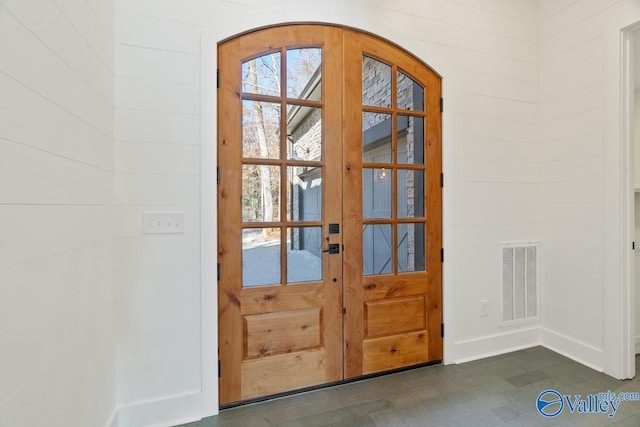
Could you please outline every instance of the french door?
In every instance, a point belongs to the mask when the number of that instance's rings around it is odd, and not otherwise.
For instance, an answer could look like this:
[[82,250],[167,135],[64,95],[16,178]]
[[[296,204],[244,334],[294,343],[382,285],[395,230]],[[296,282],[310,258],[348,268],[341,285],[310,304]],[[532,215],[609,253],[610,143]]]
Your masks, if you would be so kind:
[[223,405],[442,359],[441,316],[441,148],[440,77],[405,51],[373,36],[334,26],[312,25],[290,25],[260,30],[233,39],[219,45],[218,138],[219,180],[218,188],[219,340],[221,405]]

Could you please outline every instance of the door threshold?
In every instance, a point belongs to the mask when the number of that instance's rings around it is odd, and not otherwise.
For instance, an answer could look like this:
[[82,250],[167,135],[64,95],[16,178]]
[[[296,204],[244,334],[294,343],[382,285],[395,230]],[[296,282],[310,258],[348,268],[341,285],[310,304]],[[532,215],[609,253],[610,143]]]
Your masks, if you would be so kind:
[[437,360],[399,368],[378,372],[338,381],[321,384],[260,397],[249,399],[242,401],[221,405],[219,408],[221,411],[238,407],[245,406],[278,399],[324,389],[362,381],[380,377],[413,370],[425,367],[441,364],[442,360]]

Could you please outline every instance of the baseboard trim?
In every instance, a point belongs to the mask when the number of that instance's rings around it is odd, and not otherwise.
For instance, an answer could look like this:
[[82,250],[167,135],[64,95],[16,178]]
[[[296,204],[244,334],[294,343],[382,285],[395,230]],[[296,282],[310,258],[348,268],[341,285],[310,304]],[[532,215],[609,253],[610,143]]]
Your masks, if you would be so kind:
[[[581,342],[540,326],[536,327],[483,337],[470,340],[456,342],[454,346],[456,355],[454,363],[458,364],[504,354],[540,345],[548,349],[573,360],[599,372],[603,372],[604,360],[604,351],[593,346]],[[640,336],[636,336],[636,352],[640,354]]]
[[[599,372],[603,372],[604,351],[545,328],[538,326],[524,329],[462,341],[454,343],[456,356],[453,363],[460,364],[534,347],[540,345]],[[121,404],[112,413],[104,427],[167,427],[197,421],[202,418],[202,391],[198,390],[170,396],[166,396],[140,401]],[[640,335],[635,340],[636,352],[640,352]]]
[[535,327],[523,329],[462,341],[454,342],[455,354],[454,363],[458,364],[495,356],[508,353],[533,347],[540,345],[539,327]]
[[121,404],[118,409],[118,427],[169,427],[190,422],[199,421],[201,418],[202,406],[202,392],[199,390],[169,396],[165,396],[147,400]]
[[[564,335],[545,328],[541,328],[541,341],[543,346],[555,352],[573,360],[599,372],[603,372],[604,352],[603,350],[570,338]],[[578,358],[576,355],[582,355]]]
[[109,417],[106,423],[105,422],[105,427],[117,427],[119,426],[118,413],[118,409],[119,408],[115,407]]

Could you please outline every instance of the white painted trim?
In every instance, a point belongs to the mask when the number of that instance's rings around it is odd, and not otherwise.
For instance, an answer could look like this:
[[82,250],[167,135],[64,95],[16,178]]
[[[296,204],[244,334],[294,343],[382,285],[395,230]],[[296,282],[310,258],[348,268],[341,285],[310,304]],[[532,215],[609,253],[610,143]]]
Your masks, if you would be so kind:
[[[634,125],[634,110],[635,94],[633,68],[632,31],[639,29],[640,25],[636,25],[634,29],[623,30],[621,34],[621,113],[620,117],[622,154],[621,179],[621,190],[622,198],[621,202],[622,244],[622,295],[623,293],[621,328],[623,341],[631,339],[635,336],[635,252],[632,248],[632,243],[635,239],[635,178],[634,143],[633,133]],[[636,346],[634,342],[622,351],[621,357],[622,370],[621,378],[632,378],[635,374],[635,362]],[[632,348],[633,353],[629,353]]]
[[603,365],[605,358],[605,352],[601,349],[592,346],[573,339],[566,336],[542,327],[540,331],[541,342],[543,346],[555,352],[593,369],[599,372],[604,372]]
[[[456,358],[454,302],[455,242],[454,236],[455,152],[454,141],[455,129],[454,125],[455,99],[453,86],[448,84],[447,77],[453,75],[453,69],[445,65],[447,61],[437,52],[431,53],[416,41],[399,32],[386,28],[373,28],[368,22],[342,22],[330,19],[315,21],[305,18],[300,21],[322,24],[344,25],[353,29],[371,32],[392,42],[411,53],[423,61],[442,77],[442,95],[444,99],[444,111],[442,115],[442,170],[444,174],[443,203],[443,246],[445,250],[445,261],[443,265],[443,321],[445,325],[445,336],[443,340],[443,364],[455,363]],[[211,273],[217,278],[217,271],[209,271],[206,264],[217,258],[217,246],[206,247],[207,241],[205,232],[210,232],[210,242],[217,242],[217,225],[213,219],[211,224],[205,224],[207,212],[217,213],[216,199],[206,189],[206,176],[215,178],[216,169],[215,146],[212,154],[207,157],[205,151],[205,129],[212,134],[215,141],[217,126],[217,112],[215,104],[210,112],[205,112],[205,101],[201,99],[201,138],[202,142],[201,177],[201,234],[202,306],[203,400],[203,417],[214,415],[218,412],[218,397],[217,364],[215,368],[215,412],[213,412],[213,392],[212,379],[206,377],[206,373],[212,371],[203,364],[217,361],[217,316],[218,304],[216,291],[205,301],[206,275]],[[214,45],[223,40],[259,26],[255,25],[237,29],[232,34],[214,29],[208,30],[202,34],[202,46]],[[201,49],[201,81],[206,82],[202,77],[217,69],[217,51]],[[215,333],[215,359],[205,360],[206,346],[210,346],[206,332],[207,327]],[[269,21],[261,24],[266,26],[291,24],[296,21]],[[205,59],[205,55],[213,55],[213,58]],[[205,321],[212,322],[205,326]],[[205,93],[204,87],[200,96]]]
[[508,353],[515,351],[537,346],[541,344],[540,335],[540,328],[536,326],[531,328],[521,329],[500,334],[490,335],[483,337],[459,341],[454,344],[456,353],[455,363],[457,364]]
[[454,288],[455,268],[455,235],[454,231],[455,205],[454,195],[455,191],[455,177],[454,116],[453,112],[456,111],[453,86],[448,84],[447,77],[452,74],[448,68],[436,63],[432,63],[425,60],[437,72],[442,76],[442,90],[444,105],[442,116],[442,169],[444,176],[444,183],[442,195],[443,213],[442,218],[442,242],[444,250],[444,256],[442,286],[442,292],[443,322],[445,326],[445,332],[443,340],[443,364],[455,363],[457,353],[454,341],[456,328],[455,321],[455,293]]
[[604,351],[600,349],[573,339],[540,326],[530,328],[456,342],[457,352],[460,356],[454,360],[456,364],[472,361],[533,347],[540,345],[546,348],[600,372],[603,372]]
[[104,426],[105,427],[118,427],[119,425],[118,412],[118,408],[114,407]]
[[199,420],[202,406],[202,392],[198,390],[179,394],[134,402],[120,406],[118,414],[119,427],[169,427]]
[[541,346],[591,368],[599,372],[603,372],[603,366],[604,354],[603,350],[581,342],[542,327],[537,326],[531,328],[456,342],[456,351],[459,356],[454,363],[459,364],[504,354],[537,346]]
[[206,417],[218,414],[219,408],[218,391],[218,331],[217,270],[217,187],[216,179],[217,153],[216,145],[217,97],[216,79],[217,63],[217,41],[213,35],[207,32],[201,35],[201,57],[200,80],[201,88],[200,109],[201,181],[200,185],[201,223],[201,346],[202,403],[201,416]]
[[540,343],[532,342],[533,343],[524,344],[520,346],[511,347],[487,353],[471,356],[465,358],[459,359],[454,362],[457,364],[461,364],[483,359],[502,355],[518,351],[524,350],[535,347],[540,346]]
[[604,113],[605,126],[604,145],[604,181],[603,198],[604,206],[603,261],[604,269],[602,290],[603,312],[603,359],[601,363],[604,372],[618,379],[632,378],[635,374],[635,350],[633,292],[630,274],[631,250],[631,237],[629,232],[630,202],[628,156],[629,149],[628,142],[623,139],[623,109],[625,93],[622,47],[625,31],[640,20],[640,3],[632,0],[624,0],[609,9],[603,26],[604,30]]

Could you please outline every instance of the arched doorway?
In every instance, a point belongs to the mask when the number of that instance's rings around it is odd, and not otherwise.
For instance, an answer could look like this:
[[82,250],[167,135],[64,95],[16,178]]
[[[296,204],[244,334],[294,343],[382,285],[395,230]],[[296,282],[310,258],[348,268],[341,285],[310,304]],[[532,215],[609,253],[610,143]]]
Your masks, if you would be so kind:
[[220,402],[222,406],[251,399],[442,360],[442,298],[441,79],[434,71],[400,48],[373,35],[335,26],[300,24],[261,29],[219,44],[218,137],[219,182],[218,187],[218,215]]

